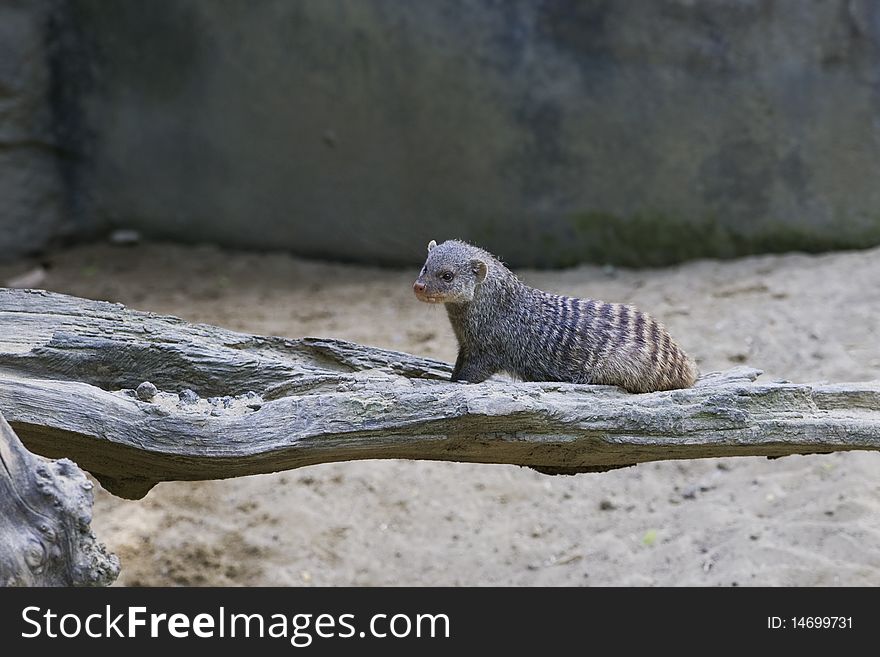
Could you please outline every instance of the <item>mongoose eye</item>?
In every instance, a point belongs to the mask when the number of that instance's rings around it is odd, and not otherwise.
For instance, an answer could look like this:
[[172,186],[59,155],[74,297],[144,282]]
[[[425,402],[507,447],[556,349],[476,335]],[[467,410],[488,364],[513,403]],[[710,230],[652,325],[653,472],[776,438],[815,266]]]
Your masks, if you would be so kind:
[[453,280],[454,276],[455,275],[451,272],[444,272],[441,276],[442,280],[448,282]]

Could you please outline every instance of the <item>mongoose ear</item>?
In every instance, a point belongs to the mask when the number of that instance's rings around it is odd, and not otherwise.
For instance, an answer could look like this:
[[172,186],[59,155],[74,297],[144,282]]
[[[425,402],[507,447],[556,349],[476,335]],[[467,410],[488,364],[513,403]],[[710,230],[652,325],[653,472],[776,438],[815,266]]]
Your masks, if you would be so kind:
[[427,250],[429,252],[434,248],[438,245],[437,244],[435,240],[432,240],[428,243]]
[[477,278],[477,283],[482,283],[485,279],[488,272],[486,263],[481,260],[476,259],[471,261],[472,269]]

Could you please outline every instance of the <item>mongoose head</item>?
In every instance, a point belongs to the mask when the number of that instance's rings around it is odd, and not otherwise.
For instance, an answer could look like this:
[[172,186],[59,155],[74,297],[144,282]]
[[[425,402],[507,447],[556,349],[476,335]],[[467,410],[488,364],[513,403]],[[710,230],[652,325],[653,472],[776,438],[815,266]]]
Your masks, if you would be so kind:
[[490,255],[482,250],[460,241],[450,240],[438,245],[433,239],[428,245],[428,257],[413,287],[415,294],[419,300],[430,303],[452,303],[456,304],[469,303],[473,300],[476,288],[482,284],[488,273]]

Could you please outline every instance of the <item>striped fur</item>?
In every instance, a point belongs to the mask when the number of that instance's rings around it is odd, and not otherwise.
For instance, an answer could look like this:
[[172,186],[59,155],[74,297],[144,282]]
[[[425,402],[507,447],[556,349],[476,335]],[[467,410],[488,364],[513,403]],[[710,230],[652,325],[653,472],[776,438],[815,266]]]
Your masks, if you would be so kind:
[[426,264],[415,285],[417,295],[425,301],[444,302],[459,345],[459,353],[452,379],[479,383],[500,370],[526,381],[556,381],[616,385],[632,392],[646,392],[691,387],[698,377],[696,365],[674,342],[665,328],[650,316],[628,305],[554,295],[526,286],[500,262],[486,251],[459,241],[448,241],[430,249]]

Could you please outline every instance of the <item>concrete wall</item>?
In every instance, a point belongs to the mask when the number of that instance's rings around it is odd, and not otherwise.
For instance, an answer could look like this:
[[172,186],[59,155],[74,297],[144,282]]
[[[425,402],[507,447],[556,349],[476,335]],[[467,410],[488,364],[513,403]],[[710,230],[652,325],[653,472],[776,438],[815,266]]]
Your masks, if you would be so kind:
[[76,36],[58,68],[82,81],[61,96],[73,117],[64,140],[79,162],[66,184],[82,228],[129,225],[154,236],[255,247],[286,248],[305,255],[406,264],[421,258],[426,241],[456,236],[476,241],[515,264],[564,265],[586,260],[650,266],[701,256],[727,256],[772,250],[845,248],[880,244],[880,3],[869,0],[444,0],[436,3],[383,0],[154,0],[150,2],[69,0],[64,30]]
[[3,0],[0,4],[0,258],[7,258],[39,249],[65,228],[64,207],[64,187],[60,172],[58,143],[56,139],[50,94],[52,77],[51,62],[46,41],[52,7],[49,2]]

